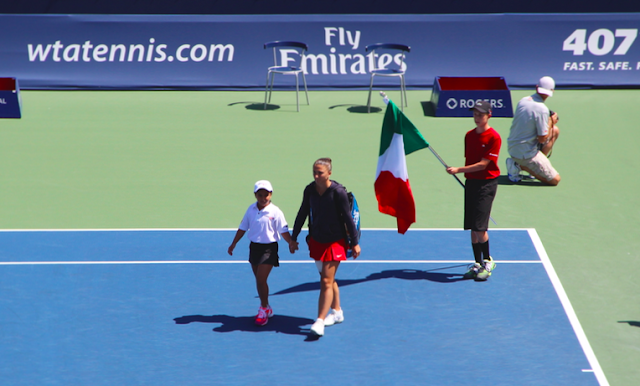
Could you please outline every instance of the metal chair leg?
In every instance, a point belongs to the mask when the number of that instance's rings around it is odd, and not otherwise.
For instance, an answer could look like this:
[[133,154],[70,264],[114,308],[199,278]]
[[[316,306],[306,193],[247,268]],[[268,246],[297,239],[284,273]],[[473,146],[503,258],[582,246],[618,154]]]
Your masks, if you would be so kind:
[[298,73],[295,74],[296,82],[296,100],[297,112],[299,112],[299,82]]
[[268,71],[266,80],[265,93],[264,110],[268,109],[267,108],[267,98],[269,86],[269,78],[270,72]]
[[308,95],[306,79],[304,72],[302,72],[302,76],[304,85],[306,99],[307,101],[307,105],[310,105]]
[[268,100],[270,104],[273,89],[273,85],[275,76],[275,74],[273,71],[271,74],[270,85],[269,98]]
[[402,87],[404,91],[404,98],[406,106],[407,108],[408,106],[408,102],[406,90],[406,83],[404,75],[403,74],[401,78],[402,82]]
[[403,86],[403,81],[401,76],[400,78],[400,85],[401,103],[401,111],[403,111],[404,105],[405,104],[404,99],[404,95],[403,91],[404,87]]
[[371,75],[370,86],[368,98],[367,105],[367,112],[370,113],[371,96],[374,74]]

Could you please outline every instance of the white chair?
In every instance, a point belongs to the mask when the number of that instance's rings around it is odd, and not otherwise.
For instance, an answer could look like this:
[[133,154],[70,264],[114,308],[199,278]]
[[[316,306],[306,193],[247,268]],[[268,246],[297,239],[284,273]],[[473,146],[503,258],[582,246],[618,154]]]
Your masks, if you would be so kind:
[[[371,75],[370,86],[367,104],[367,110],[370,114],[371,97],[372,89],[375,76],[392,77],[400,77],[401,105],[401,110],[404,106],[408,106],[406,95],[404,60],[406,53],[410,52],[410,47],[402,44],[382,43],[377,43],[366,46],[365,50],[368,52],[370,51],[373,58],[374,68],[370,70]],[[377,68],[378,62],[378,58],[376,58],[376,52],[382,52],[389,57],[389,64],[383,68]],[[395,52],[401,51],[400,56]],[[395,55],[388,53],[388,51],[395,53]],[[398,63],[395,58],[400,58]]]
[[[273,90],[273,85],[275,74],[295,75],[296,79],[296,100],[297,110],[299,113],[299,82],[298,75],[302,74],[307,104],[309,105],[308,91],[304,72],[301,67],[301,63],[305,52],[309,50],[306,43],[291,41],[272,41],[264,44],[264,49],[273,48],[274,65],[268,68],[265,95],[264,109],[267,109],[267,103],[271,101],[271,94]],[[284,57],[288,60],[286,63],[282,61]]]

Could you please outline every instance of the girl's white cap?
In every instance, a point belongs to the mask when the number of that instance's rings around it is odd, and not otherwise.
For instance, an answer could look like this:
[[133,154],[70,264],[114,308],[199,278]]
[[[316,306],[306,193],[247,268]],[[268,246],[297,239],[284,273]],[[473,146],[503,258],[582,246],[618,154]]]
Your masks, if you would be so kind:
[[272,186],[270,182],[266,180],[260,180],[255,183],[254,189],[254,193],[261,189],[267,190],[268,192],[272,192],[273,190]]

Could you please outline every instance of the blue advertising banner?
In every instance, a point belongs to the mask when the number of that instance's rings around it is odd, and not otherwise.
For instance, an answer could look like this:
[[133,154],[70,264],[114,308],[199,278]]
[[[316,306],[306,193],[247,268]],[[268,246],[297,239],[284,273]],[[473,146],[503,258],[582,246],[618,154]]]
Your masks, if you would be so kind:
[[[177,88],[220,89],[252,89],[265,87],[266,68],[272,63],[272,52],[262,49],[265,42],[277,40],[294,40],[308,43],[309,49],[303,64],[310,88],[366,88],[369,83],[368,70],[398,58],[382,55],[374,58],[365,49],[365,45],[381,42],[406,44],[412,48],[405,58],[407,86],[411,88],[432,88],[435,77],[504,77],[510,87],[531,87],[543,75],[552,76],[559,87],[640,87],[640,45],[637,41],[640,13],[615,14],[495,14],[471,15],[122,15],[0,15],[0,20],[6,33],[0,45],[0,77],[18,78],[22,89],[154,89]],[[390,85],[396,86],[397,81],[390,80]]]

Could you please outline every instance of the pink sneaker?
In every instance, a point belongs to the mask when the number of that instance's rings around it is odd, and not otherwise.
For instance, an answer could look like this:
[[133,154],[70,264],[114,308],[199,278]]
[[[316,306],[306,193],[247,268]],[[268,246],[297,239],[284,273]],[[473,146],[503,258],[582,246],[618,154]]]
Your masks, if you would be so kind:
[[259,326],[263,326],[267,324],[268,322],[269,317],[273,316],[273,312],[270,306],[269,305],[266,309],[261,306],[260,305],[259,310],[257,315],[255,318],[255,324]]
[[269,322],[269,318],[267,315],[267,310],[261,307],[259,308],[258,309],[258,315],[256,315],[256,325],[261,326],[263,326]]

